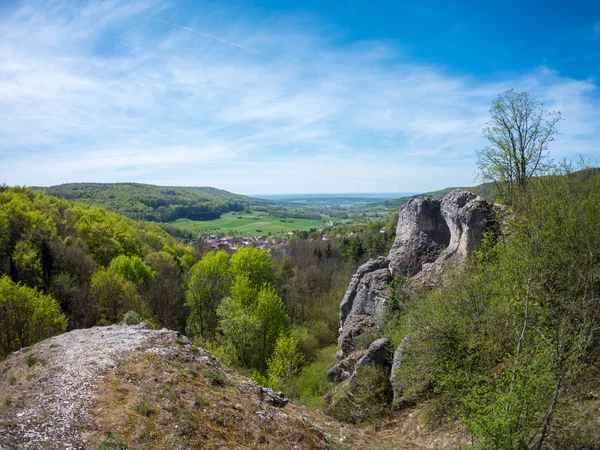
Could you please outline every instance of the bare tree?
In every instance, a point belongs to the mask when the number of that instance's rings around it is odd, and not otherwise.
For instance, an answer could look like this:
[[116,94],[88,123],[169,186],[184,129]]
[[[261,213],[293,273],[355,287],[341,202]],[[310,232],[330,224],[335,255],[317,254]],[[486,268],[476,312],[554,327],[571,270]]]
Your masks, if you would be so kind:
[[542,173],[548,168],[549,162],[548,144],[556,139],[558,132],[555,125],[561,120],[561,113],[556,111],[549,112],[543,108],[543,104],[525,92],[517,93],[512,89],[500,94],[490,109],[491,119],[483,130],[483,135],[491,145],[477,151],[480,174],[483,181],[493,181],[504,198],[509,204],[512,200],[515,188],[525,190],[528,181],[531,177]]

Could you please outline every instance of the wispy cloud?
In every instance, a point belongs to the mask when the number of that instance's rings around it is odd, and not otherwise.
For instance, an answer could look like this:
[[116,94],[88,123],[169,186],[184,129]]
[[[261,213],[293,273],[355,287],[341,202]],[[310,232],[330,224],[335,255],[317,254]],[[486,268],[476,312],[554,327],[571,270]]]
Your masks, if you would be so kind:
[[552,150],[556,157],[598,154],[600,108],[597,82],[566,78],[544,66],[530,73],[503,74],[502,78],[481,80],[473,76],[450,74],[441,67],[414,63],[388,41],[341,44],[335,35],[299,17],[257,18],[215,7],[184,20],[176,6],[150,1],[129,2],[112,0],[80,6],[80,2],[28,2],[0,19],[0,177],[0,183],[41,185],[72,181],[142,181],[162,184],[211,185],[243,193],[339,191],[415,191],[473,182],[475,149],[483,144],[479,133],[489,117],[488,108],[497,94],[508,88],[527,90],[545,102],[547,108],[563,111],[562,135]]

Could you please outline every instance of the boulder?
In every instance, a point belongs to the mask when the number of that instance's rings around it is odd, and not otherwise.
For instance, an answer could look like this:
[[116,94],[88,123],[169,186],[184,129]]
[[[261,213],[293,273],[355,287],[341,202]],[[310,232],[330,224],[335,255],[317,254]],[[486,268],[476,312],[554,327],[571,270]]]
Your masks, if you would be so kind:
[[341,353],[338,357],[339,359],[343,359],[355,351],[366,348],[371,342],[361,342],[361,336],[363,336],[362,341],[370,334],[373,334],[377,332],[377,325],[375,319],[372,315],[360,314],[353,314],[349,316],[340,329],[340,335],[338,339],[338,346],[340,347]]
[[355,364],[354,371],[350,377],[350,382],[353,383],[356,378],[358,370],[363,367],[369,365],[377,365],[382,366],[389,370],[390,366],[388,358],[388,348],[390,344],[390,340],[387,338],[381,338],[372,342],[366,352]]
[[357,271],[352,278],[340,306],[340,317],[342,327],[350,314],[363,314],[372,316],[376,316],[384,308],[387,295],[387,285],[391,280],[391,274],[389,270],[390,260],[385,257],[380,257],[374,260],[371,260],[359,267]]
[[340,382],[345,380],[349,378],[352,374],[355,369],[356,364],[367,352],[367,350],[360,350],[352,353],[330,369],[327,373],[328,378],[332,381]]

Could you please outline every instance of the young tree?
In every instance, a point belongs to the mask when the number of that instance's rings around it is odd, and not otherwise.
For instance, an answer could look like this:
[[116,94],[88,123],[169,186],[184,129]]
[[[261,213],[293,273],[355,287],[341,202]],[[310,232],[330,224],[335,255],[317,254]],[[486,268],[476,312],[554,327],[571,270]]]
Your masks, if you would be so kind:
[[500,94],[490,109],[491,119],[483,130],[483,137],[491,144],[477,151],[479,170],[484,181],[491,181],[495,183],[500,193],[508,203],[512,201],[515,188],[522,190],[526,188],[528,180],[533,176],[541,173],[547,168],[549,160],[548,144],[555,140],[558,133],[556,126],[561,119],[561,113],[554,111],[550,112],[543,108],[543,104],[525,92],[517,93],[512,89]]
[[222,250],[215,253],[208,253],[197,263],[191,268],[191,274],[186,293],[186,304],[190,309],[186,330],[190,335],[199,335],[204,339],[213,338],[217,325],[217,318],[216,311],[219,304],[229,293],[231,282],[229,271],[229,255]]
[[110,269],[101,268],[92,276],[91,283],[91,293],[96,300],[96,304],[101,314],[103,320],[110,324],[118,322],[126,311],[131,310],[140,311],[139,297],[134,283],[128,280],[120,274]]
[[65,331],[67,324],[67,320],[61,312],[58,304],[54,298],[43,294],[36,289],[15,283],[7,276],[2,276],[0,280],[0,360],[10,352],[19,348],[31,345],[40,340]]

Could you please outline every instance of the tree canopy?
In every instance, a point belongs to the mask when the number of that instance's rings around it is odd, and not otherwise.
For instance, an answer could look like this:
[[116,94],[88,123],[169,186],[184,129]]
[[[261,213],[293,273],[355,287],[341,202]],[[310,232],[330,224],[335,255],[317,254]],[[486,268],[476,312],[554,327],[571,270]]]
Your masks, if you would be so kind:
[[494,182],[503,198],[510,203],[512,200],[515,188],[525,189],[530,178],[547,170],[549,159],[548,146],[556,137],[558,133],[556,126],[561,119],[561,112],[545,110],[542,103],[525,92],[516,92],[512,89],[501,93],[490,108],[491,119],[483,131],[483,137],[491,144],[477,151],[479,171],[483,180]]

